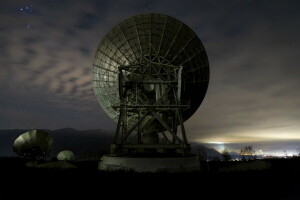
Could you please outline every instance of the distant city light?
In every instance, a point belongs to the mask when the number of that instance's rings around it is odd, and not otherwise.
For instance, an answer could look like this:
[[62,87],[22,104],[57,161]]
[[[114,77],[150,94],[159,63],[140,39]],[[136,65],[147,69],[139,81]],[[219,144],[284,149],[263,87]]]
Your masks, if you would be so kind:
[[226,149],[224,144],[226,143],[223,142],[215,141],[211,141],[207,143],[211,144],[214,149],[221,153],[223,151]]
[[212,142],[208,142],[208,143],[213,144],[224,144],[224,142],[210,141]]

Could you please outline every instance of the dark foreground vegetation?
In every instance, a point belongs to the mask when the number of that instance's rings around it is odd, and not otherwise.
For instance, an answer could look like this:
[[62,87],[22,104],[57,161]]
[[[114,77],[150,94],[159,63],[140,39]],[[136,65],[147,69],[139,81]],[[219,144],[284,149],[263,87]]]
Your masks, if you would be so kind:
[[61,197],[87,199],[147,199],[151,198],[160,199],[164,198],[189,199],[283,199],[300,199],[300,159],[296,158],[292,159],[284,159],[262,160],[243,162],[207,162],[202,163],[202,171],[193,173],[146,173],[140,174],[132,172],[102,172],[97,169],[98,161],[82,161],[66,162],[58,161],[39,163],[33,163],[28,160],[17,158],[0,158],[1,176],[0,199],[13,199],[20,196],[27,199],[41,199],[54,198],[61,199]]

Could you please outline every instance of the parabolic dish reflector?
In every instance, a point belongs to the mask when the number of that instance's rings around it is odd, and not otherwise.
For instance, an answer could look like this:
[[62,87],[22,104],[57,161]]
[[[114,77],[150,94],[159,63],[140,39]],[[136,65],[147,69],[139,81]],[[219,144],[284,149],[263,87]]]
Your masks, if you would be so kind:
[[37,150],[41,153],[48,153],[50,150],[52,146],[53,140],[52,136],[48,133],[42,130],[33,130],[24,133],[20,135],[20,136],[16,138],[13,144],[13,149],[16,154],[24,156],[33,154],[33,151]]
[[73,152],[68,150],[64,150],[64,151],[59,152],[57,156],[57,159],[60,160],[71,161],[75,159],[75,156]]
[[[120,104],[118,86],[118,71],[119,66],[139,65],[145,65],[148,63],[153,63],[162,66],[182,66],[181,95],[180,100],[189,102],[190,107],[182,112],[184,122],[196,111],[202,102],[207,91],[209,80],[209,66],[207,54],[198,36],[186,25],[182,22],[172,17],[162,14],[148,13],[134,16],[124,20],[109,31],[100,43],[96,51],[93,68],[93,87],[98,100],[100,104],[105,111],[114,121],[118,121],[119,111],[112,105]],[[163,79],[163,68],[160,72]]]

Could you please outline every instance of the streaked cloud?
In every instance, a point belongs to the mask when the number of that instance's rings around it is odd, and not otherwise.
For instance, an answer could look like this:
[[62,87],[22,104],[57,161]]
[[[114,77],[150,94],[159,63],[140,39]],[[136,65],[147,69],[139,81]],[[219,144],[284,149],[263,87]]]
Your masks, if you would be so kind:
[[[185,124],[190,141],[199,141],[236,142],[290,139],[299,139],[300,99],[299,58],[300,14],[296,8],[300,5],[297,1],[226,1],[175,1],[152,1],[152,11],[168,14],[184,22],[198,34],[207,50],[211,69],[211,77],[207,95],[197,112]],[[31,1],[34,13],[20,13],[19,9],[26,5],[26,1],[14,1],[0,2],[0,66],[0,117],[0,128],[54,128],[72,127],[82,129],[96,128],[113,129],[115,125],[101,109],[94,95],[91,84],[93,56],[99,42],[109,29],[127,17],[148,11],[150,5],[144,1],[98,1],[94,0],[88,1]],[[30,29],[25,28],[27,24],[31,25]]]

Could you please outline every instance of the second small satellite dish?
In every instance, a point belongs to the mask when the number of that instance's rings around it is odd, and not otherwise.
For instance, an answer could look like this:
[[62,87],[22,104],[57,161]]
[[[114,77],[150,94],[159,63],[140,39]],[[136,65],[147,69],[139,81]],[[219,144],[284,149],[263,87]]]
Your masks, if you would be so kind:
[[75,156],[73,152],[68,150],[64,150],[64,151],[59,152],[57,156],[57,159],[60,160],[70,161],[75,160]]

